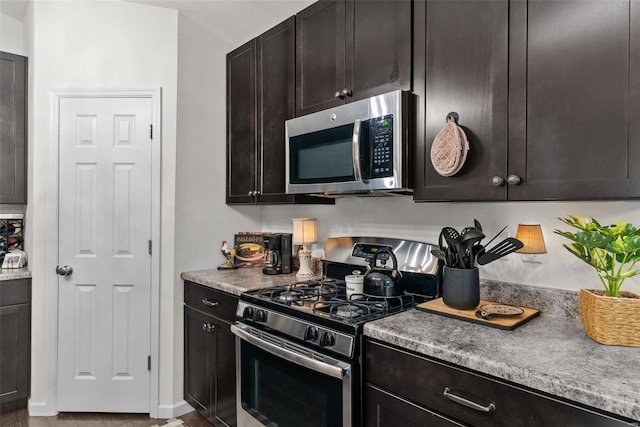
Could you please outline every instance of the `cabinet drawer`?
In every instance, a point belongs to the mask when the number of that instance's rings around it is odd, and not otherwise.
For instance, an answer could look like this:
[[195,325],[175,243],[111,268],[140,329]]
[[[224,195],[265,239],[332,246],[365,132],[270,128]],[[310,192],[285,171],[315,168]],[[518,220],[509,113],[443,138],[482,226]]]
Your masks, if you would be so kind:
[[235,321],[235,313],[238,301],[238,297],[204,286],[192,282],[184,281],[184,303],[196,309],[231,323]]
[[[417,404],[476,427],[561,425],[566,426],[595,426],[604,427],[633,425],[626,422],[549,397],[523,389],[459,368],[454,367],[379,343],[368,340],[366,344],[365,375],[366,381]],[[470,402],[478,406],[474,409],[463,404]],[[445,397],[445,389],[449,395]]]
[[0,281],[0,306],[4,306],[29,303],[30,301],[30,279],[18,279],[12,280]]

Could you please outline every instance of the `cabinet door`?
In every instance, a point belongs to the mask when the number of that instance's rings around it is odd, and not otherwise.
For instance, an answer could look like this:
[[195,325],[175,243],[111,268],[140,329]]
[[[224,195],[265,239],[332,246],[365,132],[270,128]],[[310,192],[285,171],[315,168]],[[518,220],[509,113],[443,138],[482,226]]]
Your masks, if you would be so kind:
[[408,401],[391,394],[371,385],[367,384],[365,387],[365,427],[395,427],[399,426],[408,427],[421,427],[425,426],[434,427],[442,427],[463,426],[463,425],[439,415]]
[[512,2],[510,12],[510,90],[509,173],[521,178],[521,184],[508,187],[509,199],[522,200],[623,198],[640,196],[640,107],[640,2],[633,0],[574,1],[570,0],[532,0]]
[[[480,0],[458,1],[431,0],[415,2],[415,77],[414,86],[418,99],[418,119],[414,185],[414,199],[418,201],[441,200],[499,200],[507,198],[505,186],[491,186],[492,176],[504,177],[506,169],[507,128],[508,18],[509,3],[505,0]],[[436,172],[431,163],[430,151],[433,140],[446,123],[446,118],[451,111],[459,114],[459,125],[465,130],[470,147],[465,165],[456,176],[444,177]]]
[[215,364],[215,333],[207,329],[207,325],[214,325],[215,321],[213,317],[208,316],[190,307],[185,305],[184,310],[184,396],[186,401],[205,417],[210,419],[214,416],[212,404],[213,391],[212,386],[212,368]]
[[0,51],[0,188],[0,204],[26,204],[26,166],[26,100],[27,88],[26,84],[27,58]]
[[259,131],[258,144],[259,165],[258,174],[260,195],[257,200],[261,203],[293,202],[293,195],[285,195],[285,120],[289,119],[294,117],[295,88],[295,16],[287,20],[257,38],[258,75],[257,73],[258,127]]
[[216,329],[216,363],[214,380],[215,388],[215,399],[214,403],[216,418],[223,422],[228,426],[235,427],[237,423],[236,412],[236,380],[235,341],[235,337],[230,329],[230,324],[223,322],[218,322]]
[[255,39],[228,54],[227,59],[227,195],[226,199],[227,203],[253,203],[256,198],[249,194],[256,190],[256,151],[257,129],[256,96],[256,43]]
[[0,410],[9,410],[26,405],[26,401],[29,396],[30,386],[30,304],[19,304],[0,307]]
[[345,88],[345,0],[322,0],[313,4],[296,15],[296,117],[339,105],[344,103],[343,99],[335,97],[335,93]]
[[412,1],[355,1],[351,0],[346,3],[346,87],[353,92],[353,96],[345,98],[347,102],[358,100],[395,90],[411,90],[411,71]]

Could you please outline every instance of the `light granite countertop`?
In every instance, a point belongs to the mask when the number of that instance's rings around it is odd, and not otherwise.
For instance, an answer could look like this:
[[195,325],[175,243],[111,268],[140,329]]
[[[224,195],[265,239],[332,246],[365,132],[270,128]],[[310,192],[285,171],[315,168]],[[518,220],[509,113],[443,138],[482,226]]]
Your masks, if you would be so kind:
[[[585,333],[580,320],[576,317],[577,305],[572,306],[572,301],[577,301],[576,293],[566,291],[563,299],[557,290],[550,290],[550,299],[543,301],[541,288],[511,285],[511,290],[522,290],[521,294],[537,294],[528,306],[541,309],[541,315],[512,331],[507,331],[420,311],[415,309],[364,324],[364,334],[369,337],[431,357],[558,396],[609,412],[640,421],[640,348],[601,345],[590,339]],[[527,306],[521,295],[518,299],[509,291],[499,299],[494,283],[485,284],[480,298],[494,301]]]
[[[542,314],[511,332],[419,311],[414,309],[364,324],[365,335],[415,352],[557,396],[629,418],[640,421],[640,348],[601,345],[587,337],[577,316],[577,292],[485,281],[481,285],[481,299],[538,308]],[[180,273],[182,279],[237,295],[247,290],[292,283],[295,279],[295,274],[269,276],[263,274],[261,268],[241,268],[234,270],[221,270],[211,269]]]
[[180,274],[182,279],[206,286],[238,296],[244,291],[293,283],[296,279],[295,273],[290,274],[272,275],[267,275],[262,273],[262,268],[256,267],[251,267],[247,268],[239,268],[231,270],[222,270],[212,269],[183,272]]
[[29,268],[19,268],[15,269],[0,269],[0,281],[11,280],[18,279],[31,278],[31,272]]

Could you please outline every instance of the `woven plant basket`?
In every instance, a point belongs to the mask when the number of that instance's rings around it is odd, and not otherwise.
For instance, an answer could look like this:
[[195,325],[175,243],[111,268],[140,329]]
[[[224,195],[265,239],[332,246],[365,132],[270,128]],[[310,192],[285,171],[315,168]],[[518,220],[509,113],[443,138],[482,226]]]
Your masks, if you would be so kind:
[[620,291],[620,298],[608,297],[604,291],[596,290],[581,290],[579,294],[579,312],[585,331],[590,338],[602,344],[623,346],[640,347],[640,296],[630,292]]

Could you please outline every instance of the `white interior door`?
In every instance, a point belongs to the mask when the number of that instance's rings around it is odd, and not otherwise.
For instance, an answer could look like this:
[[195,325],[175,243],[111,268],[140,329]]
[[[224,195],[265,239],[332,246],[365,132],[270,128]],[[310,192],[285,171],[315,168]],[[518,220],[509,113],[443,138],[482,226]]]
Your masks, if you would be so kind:
[[121,412],[149,412],[150,382],[148,359],[150,354],[151,230],[151,127],[153,106],[150,98],[97,98],[64,98],[60,100],[59,127],[59,166],[58,265],[72,267],[72,273],[62,268],[58,282],[58,368],[57,411]]

